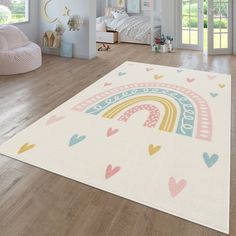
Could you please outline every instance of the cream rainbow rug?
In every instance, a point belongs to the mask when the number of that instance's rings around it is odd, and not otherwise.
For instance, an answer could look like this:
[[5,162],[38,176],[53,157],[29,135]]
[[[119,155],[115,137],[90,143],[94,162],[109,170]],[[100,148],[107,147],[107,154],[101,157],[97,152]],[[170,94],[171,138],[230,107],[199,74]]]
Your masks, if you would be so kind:
[[0,148],[0,152],[7,156],[115,194],[145,205],[226,233],[229,232],[230,161],[231,90],[231,79],[230,75],[212,73],[130,62],[126,62],[92,85],[57,108],[5,143]]

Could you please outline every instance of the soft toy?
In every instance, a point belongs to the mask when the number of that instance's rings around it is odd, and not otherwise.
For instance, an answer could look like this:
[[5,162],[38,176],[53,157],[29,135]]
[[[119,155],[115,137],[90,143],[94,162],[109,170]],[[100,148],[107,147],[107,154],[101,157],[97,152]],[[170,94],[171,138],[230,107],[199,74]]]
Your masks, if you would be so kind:
[[79,15],[72,15],[74,16],[70,16],[70,17],[67,24],[68,24],[69,28],[69,31],[79,31],[81,26],[83,23],[83,21]]

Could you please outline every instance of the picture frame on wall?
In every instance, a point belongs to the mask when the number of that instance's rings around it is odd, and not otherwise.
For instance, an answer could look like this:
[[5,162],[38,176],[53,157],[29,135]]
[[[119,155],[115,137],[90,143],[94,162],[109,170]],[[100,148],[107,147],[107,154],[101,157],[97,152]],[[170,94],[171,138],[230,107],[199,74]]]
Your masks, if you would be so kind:
[[128,13],[132,13],[139,14],[140,12],[140,0],[127,0],[127,11]]
[[117,7],[121,8],[125,8],[125,0],[117,0]]
[[151,0],[142,0],[141,7],[143,12],[144,11],[150,11],[151,9]]

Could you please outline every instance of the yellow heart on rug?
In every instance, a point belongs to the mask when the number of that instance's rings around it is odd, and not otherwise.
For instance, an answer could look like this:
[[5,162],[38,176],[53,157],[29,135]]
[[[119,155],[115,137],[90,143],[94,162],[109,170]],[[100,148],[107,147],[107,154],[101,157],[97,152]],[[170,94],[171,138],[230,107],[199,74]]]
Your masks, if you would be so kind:
[[17,154],[20,154],[24,152],[29,151],[29,150],[34,148],[35,146],[35,144],[32,144],[26,143],[18,150]]
[[227,85],[223,84],[220,84],[218,86],[221,88],[223,88]]
[[150,144],[149,147],[149,153],[151,156],[155,154],[161,150],[161,146],[156,145],[158,146],[156,146],[152,144]]
[[157,80],[158,80],[164,77],[163,75],[154,75],[154,79]]

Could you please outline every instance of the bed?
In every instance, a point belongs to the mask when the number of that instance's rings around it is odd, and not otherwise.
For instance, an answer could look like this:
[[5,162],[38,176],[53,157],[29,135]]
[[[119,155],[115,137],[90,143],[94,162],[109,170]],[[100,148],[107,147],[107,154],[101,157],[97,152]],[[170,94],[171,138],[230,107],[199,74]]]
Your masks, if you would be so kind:
[[[98,17],[97,20],[97,25],[103,25],[102,29],[106,31],[115,31],[119,32],[120,43],[121,42],[133,43],[142,44],[151,44],[153,40],[151,40],[152,38],[151,33],[152,25],[150,19],[150,18],[151,17],[138,15],[139,16],[129,16],[125,13],[123,16],[115,18],[112,16],[106,16]],[[159,36],[161,33],[161,24],[159,19],[155,19],[154,22],[154,37]]]

